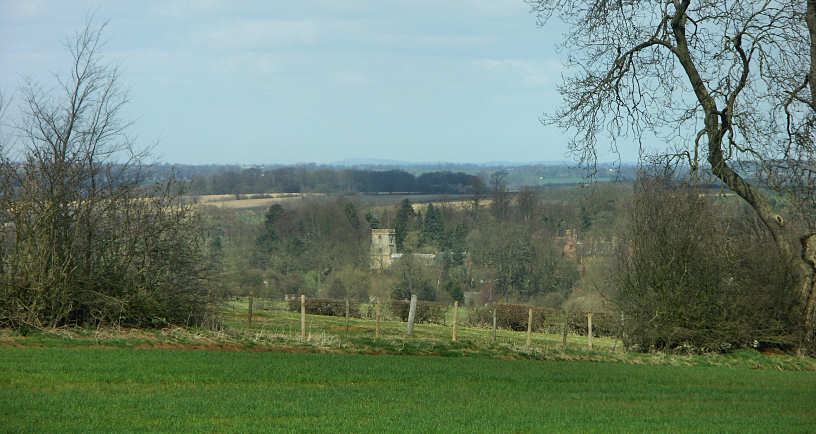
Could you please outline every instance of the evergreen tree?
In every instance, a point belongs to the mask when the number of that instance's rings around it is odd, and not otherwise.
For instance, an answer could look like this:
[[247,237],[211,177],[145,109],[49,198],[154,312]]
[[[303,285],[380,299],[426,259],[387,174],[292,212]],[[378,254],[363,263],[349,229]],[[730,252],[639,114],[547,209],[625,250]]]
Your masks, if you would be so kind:
[[284,214],[284,208],[279,204],[275,204],[270,207],[265,215],[264,228],[263,232],[256,238],[256,243],[260,250],[265,253],[270,253],[274,250],[276,243],[280,238],[276,228],[276,224]]
[[412,202],[408,199],[405,199],[400,202],[400,205],[396,214],[395,223],[395,235],[396,247],[398,251],[403,251],[405,238],[410,228],[412,220],[416,215],[414,211]]
[[464,292],[460,283],[449,280],[444,287],[445,292],[447,292],[453,300],[459,301],[460,303],[464,303]]
[[422,235],[423,243],[428,244],[433,244],[439,247],[444,236],[444,228],[443,219],[440,211],[433,206],[433,204],[429,204],[424,217],[422,229]]

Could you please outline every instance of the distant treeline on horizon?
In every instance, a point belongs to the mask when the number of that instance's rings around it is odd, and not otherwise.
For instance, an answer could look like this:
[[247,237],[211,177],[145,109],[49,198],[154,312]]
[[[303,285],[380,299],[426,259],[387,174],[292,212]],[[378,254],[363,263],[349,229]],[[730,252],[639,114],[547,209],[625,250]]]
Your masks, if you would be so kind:
[[460,172],[428,172],[417,176],[402,170],[389,170],[383,171],[352,169],[332,169],[326,168],[309,170],[301,167],[285,167],[266,170],[254,168],[240,170],[233,170],[205,175],[193,175],[190,179],[190,189],[192,194],[227,194],[244,193],[249,194],[279,192],[370,193],[388,192],[393,193],[469,194],[476,189],[484,189],[484,184],[480,177]]
[[[489,188],[491,175],[502,171],[505,185],[511,190],[516,190],[524,186],[576,185],[588,181],[585,169],[565,164],[541,164],[498,166],[451,164],[412,165],[407,167],[377,166],[343,167],[311,164],[284,166],[261,166],[160,164],[153,166],[148,182],[159,182],[171,176],[189,182],[190,194],[252,194],[282,192],[368,193],[390,193],[471,194],[474,188]],[[637,166],[604,164],[598,166],[595,181],[632,181],[637,177]]]

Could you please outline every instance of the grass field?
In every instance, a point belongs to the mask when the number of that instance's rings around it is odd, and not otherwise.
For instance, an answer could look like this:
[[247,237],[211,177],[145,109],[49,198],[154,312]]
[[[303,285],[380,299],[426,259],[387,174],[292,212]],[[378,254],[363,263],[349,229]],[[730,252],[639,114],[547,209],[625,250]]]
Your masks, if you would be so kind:
[[322,431],[651,431],[744,432],[769,431],[802,432],[816,430],[814,403],[816,396],[816,376],[811,372],[786,372],[694,367],[639,366],[606,363],[505,360],[478,358],[445,358],[231,351],[151,350],[111,348],[42,348],[25,347],[0,349],[0,426],[6,431],[282,431],[299,430]]
[[525,333],[500,330],[495,343],[489,330],[475,327],[460,327],[458,342],[450,342],[450,326],[417,324],[413,338],[404,337],[405,323],[384,320],[382,337],[376,339],[372,320],[352,319],[348,336],[342,318],[308,316],[309,339],[299,338],[299,314],[278,309],[256,311],[251,329],[247,327],[246,303],[239,301],[225,311],[226,332],[176,328],[151,331],[107,329],[54,330],[24,337],[0,329],[0,431],[344,431],[527,432],[531,431],[702,432],[816,431],[816,376],[813,359],[745,351],[722,355],[625,354],[612,339],[595,338],[593,351],[586,348],[586,337],[570,336],[567,350],[560,346],[560,336],[534,333],[531,348],[524,347]]

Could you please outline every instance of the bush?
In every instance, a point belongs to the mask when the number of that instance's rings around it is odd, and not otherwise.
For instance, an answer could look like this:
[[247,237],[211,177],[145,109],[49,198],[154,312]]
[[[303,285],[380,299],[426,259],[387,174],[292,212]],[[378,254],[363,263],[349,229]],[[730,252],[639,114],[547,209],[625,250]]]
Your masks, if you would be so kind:
[[740,214],[741,210],[727,207],[728,202],[716,202],[690,187],[672,185],[669,181],[644,177],[636,185],[635,195],[627,209],[628,221],[616,259],[614,281],[617,292],[610,295],[624,314],[625,345],[638,351],[664,350],[688,352],[725,351],[764,342],[784,343],[780,337],[790,333],[797,326],[792,312],[797,312],[790,274],[767,232],[753,214]]
[[[345,300],[312,298],[306,298],[306,313],[313,315],[334,316],[345,317]],[[350,300],[349,309],[350,317],[361,318],[360,304]],[[289,311],[300,311],[300,299],[296,298],[288,301]]]
[[[598,312],[592,314],[593,336],[598,337],[613,337],[620,336],[621,327],[620,316],[613,313]],[[568,332],[586,337],[588,331],[587,312],[576,311],[568,313]]]
[[[427,302],[418,300],[415,315],[415,323],[426,323],[445,324],[445,317],[448,309],[448,305],[439,303]],[[392,313],[405,323],[408,319],[410,308],[410,302],[406,300],[397,300],[389,302],[389,306]]]
[[[530,305],[499,304],[474,308],[471,312],[469,318],[469,325],[492,327],[493,309],[496,308],[497,327],[516,331],[527,331]],[[567,313],[555,309],[543,307],[533,307],[533,331],[543,333],[558,334],[562,333],[565,316],[567,320],[568,332],[572,334],[587,335],[587,325],[586,312],[573,312]],[[593,336],[617,336],[620,325],[616,322],[614,314],[604,313],[593,313]]]
[[[168,324],[200,325],[210,323],[217,317],[221,291],[216,278],[214,256],[204,256],[206,241],[201,230],[200,218],[183,193],[183,183],[172,177],[156,184],[156,175],[147,171],[142,152],[127,138],[128,121],[122,117],[128,99],[120,89],[118,69],[100,59],[98,49],[104,24],[96,29],[88,22],[70,42],[72,63],[58,80],[60,92],[52,95],[43,90],[52,86],[29,85],[23,92],[26,107],[17,126],[21,142],[20,155],[0,152],[0,303],[0,327],[23,329],[66,326],[112,324],[133,327],[162,327]],[[49,125],[47,132],[37,126]]]
[[[472,310],[468,321],[473,325],[492,326],[493,309],[496,309],[497,328],[519,331],[527,331],[529,310],[530,306],[526,305],[521,305],[500,303],[495,305],[479,307]],[[533,323],[534,331],[544,331],[556,333],[551,329],[555,325],[560,324],[561,313],[555,309],[547,308],[533,307]]]

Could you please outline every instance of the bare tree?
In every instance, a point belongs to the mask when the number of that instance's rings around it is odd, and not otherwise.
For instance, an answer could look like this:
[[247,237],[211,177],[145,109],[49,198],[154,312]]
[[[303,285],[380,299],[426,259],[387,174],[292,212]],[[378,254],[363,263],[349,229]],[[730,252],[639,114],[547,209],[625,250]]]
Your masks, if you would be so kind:
[[529,221],[535,213],[538,203],[538,199],[536,191],[531,186],[523,186],[517,194],[516,201],[519,214],[524,221]]
[[491,197],[491,211],[496,218],[500,220],[505,219],[509,213],[510,201],[510,197],[507,186],[506,179],[508,173],[504,170],[500,170],[495,172],[491,173],[490,177]]
[[[544,120],[576,131],[570,147],[582,162],[593,165],[597,158],[599,135],[609,136],[612,149],[616,151],[622,137],[637,139],[644,159],[689,166],[693,178],[709,171],[752,207],[773,237],[777,249],[791,268],[802,307],[801,350],[803,345],[812,345],[816,304],[814,288],[814,266],[816,259],[816,232],[813,225],[814,157],[814,125],[816,121],[816,0],[728,2],[711,0],[529,0],[542,25],[554,15],[572,27],[562,44],[569,53],[568,76],[561,86],[565,106]],[[768,191],[781,193],[791,206],[782,207],[772,201]],[[654,153],[647,148],[651,138],[667,145]]]
[[185,204],[174,181],[151,185],[145,181],[144,153],[134,151],[126,133],[129,123],[121,119],[128,97],[121,87],[117,67],[103,62],[100,54],[104,24],[96,27],[89,22],[66,43],[72,61],[67,75],[57,77],[58,85],[53,91],[30,82],[23,90],[22,122],[18,126],[22,161],[2,157],[0,168],[2,190],[0,215],[7,241],[0,265],[4,269],[0,282],[0,322],[16,327],[44,327],[106,321],[145,325],[203,319],[207,304],[196,231],[195,220],[189,205]]

